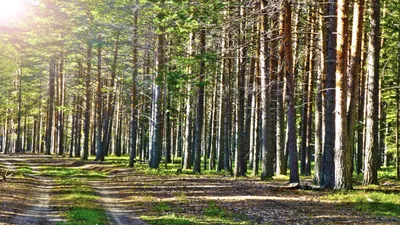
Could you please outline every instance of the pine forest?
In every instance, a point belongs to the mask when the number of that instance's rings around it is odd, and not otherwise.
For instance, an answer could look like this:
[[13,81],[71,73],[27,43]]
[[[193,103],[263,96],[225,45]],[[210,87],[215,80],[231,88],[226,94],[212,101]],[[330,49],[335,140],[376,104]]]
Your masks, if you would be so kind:
[[400,0],[85,0],[0,0],[0,224],[118,224],[371,224],[400,224]]

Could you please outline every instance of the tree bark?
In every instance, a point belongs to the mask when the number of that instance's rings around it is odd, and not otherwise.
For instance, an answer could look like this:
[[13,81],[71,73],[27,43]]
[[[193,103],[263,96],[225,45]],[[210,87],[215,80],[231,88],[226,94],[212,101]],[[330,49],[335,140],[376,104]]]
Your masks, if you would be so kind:
[[131,104],[131,109],[130,128],[131,132],[130,133],[130,137],[131,145],[130,154],[129,167],[134,167],[134,163],[136,156],[137,134],[137,116],[138,112],[137,107],[137,91],[136,82],[138,74],[138,70],[139,66],[138,61],[138,26],[139,2],[140,1],[136,0],[136,5],[133,10],[133,22],[132,51],[133,55],[132,62],[133,71],[132,75]]
[[[197,115],[196,119],[195,138],[194,143],[195,141],[195,150],[194,148],[195,155],[195,159],[193,171],[196,173],[200,173],[201,171],[201,145],[203,125],[204,103],[204,91],[205,65],[205,61],[201,59],[199,67],[199,83],[198,98]],[[200,45],[200,53],[203,58],[206,52],[206,35],[205,30],[203,27],[200,31],[200,35],[199,39]]]
[[299,183],[298,160],[297,156],[296,135],[296,115],[295,108],[294,85],[293,65],[292,50],[292,41],[291,22],[292,12],[291,3],[289,0],[285,0],[284,5],[284,37],[285,59],[285,67],[287,87],[286,94],[287,103],[288,107],[287,112],[288,134],[288,139],[287,143],[290,160],[290,183]]
[[90,88],[91,76],[91,70],[92,50],[92,46],[89,42],[88,46],[87,53],[86,72],[85,77],[85,91],[86,91],[84,119],[84,145],[82,159],[87,161],[89,153],[90,133],[90,120],[91,100],[91,92]]
[[[245,112],[245,80],[247,56],[246,35],[246,20],[243,20],[240,24],[239,35],[238,33],[240,49],[239,56],[239,65],[238,80],[237,84],[238,92],[237,99],[238,97],[238,108],[237,123],[238,127],[237,140],[237,144],[235,156],[235,168],[234,173],[235,177],[244,176],[246,172],[247,165],[245,159],[246,149],[246,145]],[[246,11],[244,6],[245,2],[241,0],[240,6],[239,13],[242,18],[246,18]]]
[[165,44],[165,40],[164,27],[160,26],[160,34],[157,35],[157,57],[156,55],[157,61],[157,77],[154,77],[153,90],[153,99],[154,103],[152,113],[153,121],[151,122],[152,126],[151,127],[152,131],[151,144],[150,154],[149,167],[155,169],[159,168],[160,156],[162,149],[162,95],[161,93],[162,89],[159,83],[163,78],[164,68],[164,59],[165,55],[164,52]]
[[337,33],[337,61],[336,72],[335,115],[335,155],[334,159],[335,161],[335,183],[334,187],[336,190],[343,189],[352,189],[351,159],[352,159],[348,141],[347,104],[347,87],[348,83],[347,70],[348,48],[349,18],[349,0],[338,0]]
[[380,47],[380,0],[371,0],[370,19],[370,24],[371,28],[369,38],[368,47],[367,70],[367,104],[366,127],[365,159],[364,166],[364,176],[363,183],[364,185],[373,184],[378,184],[378,179],[377,174],[379,158],[379,132],[378,127],[379,119],[378,121],[379,105],[379,69]]
[[[96,148],[97,146],[96,155],[96,161],[104,161],[104,154],[103,150],[102,133],[103,129],[102,106],[103,102],[102,93],[102,82],[101,75],[102,71],[101,67],[102,55],[102,49],[100,45],[98,45],[97,48],[97,86],[96,93],[97,97],[96,106],[96,126],[97,124],[96,131]],[[99,36],[100,41],[101,40],[101,36]]]
[[262,167],[261,180],[265,180],[273,176],[273,165],[270,160],[272,155],[272,132],[268,129],[271,129],[270,99],[271,95],[271,88],[269,84],[271,70],[270,72],[267,64],[269,51],[268,44],[267,30],[268,24],[268,20],[267,16],[265,12],[267,8],[267,1],[263,0],[261,2],[261,13],[262,13],[260,21],[260,53],[261,87],[261,107],[262,141],[261,147],[262,157]]
[[46,155],[50,155],[52,151],[54,145],[53,144],[53,120],[54,108],[55,88],[55,59],[51,58],[50,62],[49,73],[49,95],[48,106],[46,132]]
[[324,134],[322,158],[322,166],[320,183],[321,187],[326,188],[333,188],[335,176],[334,171],[334,157],[335,135],[335,117],[334,113],[335,107],[335,81],[336,59],[336,0],[329,0],[326,13],[327,17],[326,40],[327,46],[327,53],[326,58],[327,62],[325,90],[325,108],[323,109],[324,127]]

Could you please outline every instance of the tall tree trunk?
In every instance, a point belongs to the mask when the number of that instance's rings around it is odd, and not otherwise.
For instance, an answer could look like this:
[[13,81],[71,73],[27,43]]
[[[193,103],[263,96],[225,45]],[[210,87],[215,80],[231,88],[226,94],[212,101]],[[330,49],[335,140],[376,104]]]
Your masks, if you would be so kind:
[[18,104],[17,123],[17,131],[16,148],[15,152],[18,153],[23,153],[21,137],[21,126],[22,108],[22,59],[21,59],[19,71],[17,72],[18,86]]
[[[113,116],[115,108],[115,106],[114,91],[112,91],[108,93],[108,98],[107,102],[108,102],[107,108],[104,109],[105,113],[104,112],[103,131],[103,144],[102,146],[104,155],[108,155],[108,154],[110,147],[111,136],[112,132]],[[114,47],[113,62],[111,68],[111,72],[110,89],[114,90],[115,86],[115,80],[117,73],[117,65],[118,57],[119,41],[120,35],[119,30],[116,35],[115,48]]]
[[[348,133],[349,141],[348,145],[349,149],[351,155],[354,155],[355,145],[355,137],[356,115],[357,117],[356,111],[359,101],[359,86],[361,67],[361,53],[363,29],[364,13],[364,0],[358,0],[354,2],[352,31],[350,63],[349,73],[350,85],[350,90],[348,114]],[[352,168],[354,167],[352,160]]]
[[[104,161],[104,157],[102,137],[102,131],[103,126],[102,115],[102,106],[103,102],[102,93],[102,81],[101,77],[102,69],[101,71],[102,52],[101,45],[98,45],[97,48],[97,86],[96,93],[97,97],[96,102],[96,147],[97,147],[95,160]],[[101,37],[99,34],[99,39],[101,39]]]
[[[246,20],[243,20],[240,24],[239,35],[238,33],[240,49],[239,56],[239,69],[237,86],[238,88],[238,108],[237,123],[238,127],[237,140],[237,144],[235,156],[235,168],[234,173],[235,177],[241,176],[245,176],[247,166],[245,161],[246,147],[245,139],[246,135],[245,122],[245,79],[247,56],[246,35]],[[242,18],[246,17],[245,5],[244,7],[245,2],[243,0],[239,8],[239,13]]]
[[336,60],[336,0],[329,0],[329,4],[327,6],[326,14],[327,22],[326,35],[327,51],[326,56],[327,64],[325,86],[325,107],[323,110],[324,126],[324,134],[322,160],[322,166],[320,183],[321,187],[326,188],[333,188],[335,176],[334,171],[334,158],[335,136],[335,116],[334,112],[335,108],[335,82]]
[[351,189],[352,187],[351,161],[352,157],[349,147],[348,138],[347,111],[347,87],[348,83],[347,72],[348,47],[349,19],[349,0],[338,0],[337,33],[337,61],[336,72],[335,115],[335,134],[336,132],[335,141],[335,182],[334,189]]
[[268,20],[267,16],[265,12],[267,9],[267,1],[263,0],[261,2],[261,11],[262,13],[260,21],[260,58],[261,80],[261,111],[262,137],[261,151],[262,153],[262,169],[261,180],[265,180],[273,176],[273,165],[270,160],[272,155],[272,139],[271,134],[273,133],[269,130],[271,127],[270,103],[271,89],[269,84],[270,76],[270,72],[267,65],[267,59],[269,50],[268,45],[267,28],[268,30]]
[[[396,90],[396,129],[395,127],[396,135],[395,133],[396,141],[396,165],[397,175],[397,179],[400,179],[400,142],[399,138],[400,120],[400,91],[399,89],[400,87],[397,87]],[[400,81],[400,49],[399,47],[398,52],[397,73],[397,82],[399,85]],[[398,35],[399,41],[400,39],[400,33],[399,31]]]
[[136,156],[137,134],[137,116],[138,112],[137,107],[137,93],[136,82],[138,74],[138,67],[139,69],[138,60],[138,28],[137,23],[138,25],[139,2],[140,1],[136,0],[136,7],[134,7],[133,18],[133,27],[132,48],[133,56],[132,61],[133,71],[132,75],[131,106],[130,131],[130,139],[131,145],[130,154],[129,167],[134,167],[134,163]]
[[91,70],[92,50],[92,46],[89,42],[87,52],[86,70],[85,79],[85,93],[86,91],[85,97],[86,95],[85,101],[84,124],[84,142],[82,159],[87,161],[89,153],[90,133],[90,125],[91,97],[91,92],[90,88],[91,78]]
[[59,67],[59,98],[60,98],[59,102],[59,106],[61,107],[59,110],[58,120],[59,122],[59,140],[58,149],[59,147],[58,153],[59,155],[63,155],[64,151],[64,103],[65,105],[64,96],[64,57],[65,56],[61,55],[61,61]]
[[[204,89],[205,67],[205,61],[201,59],[199,67],[199,79],[198,102],[196,119],[195,136],[195,150],[194,148],[195,156],[195,161],[193,171],[196,173],[200,173],[201,169],[201,141],[203,124],[204,104]],[[201,28],[199,37],[200,47],[200,53],[203,58],[206,52],[206,36],[205,29]]]
[[289,0],[285,0],[284,5],[284,35],[285,59],[285,67],[287,87],[286,94],[287,103],[288,107],[287,112],[288,134],[288,139],[287,144],[288,148],[288,152],[290,159],[290,183],[299,183],[298,160],[297,156],[296,135],[296,116],[295,107],[294,84],[293,66],[292,49],[292,41],[291,22],[292,12],[291,3]]
[[[191,97],[190,95],[191,89],[190,78],[187,87],[186,107],[186,111],[185,118],[186,118],[185,123],[184,141],[183,146],[184,150],[183,165],[183,169],[190,169],[191,167],[192,156],[191,151],[192,153],[191,144],[191,100],[190,102]],[[189,36],[188,57],[192,57],[193,52],[194,34],[192,31]],[[188,64],[187,69],[187,75],[190,77],[192,73],[192,66]]]
[[309,78],[307,82],[308,89],[307,98],[307,122],[306,137],[305,160],[305,172],[304,170],[306,176],[311,176],[312,146],[311,147],[312,137],[312,119],[313,103],[314,81],[314,67],[315,63],[314,44],[314,37],[315,29],[314,22],[315,24],[314,17],[314,8],[310,6],[309,18],[311,25],[311,31],[309,35],[309,46],[308,50],[309,52],[309,65],[307,73]]
[[47,116],[46,137],[46,154],[49,155],[51,154],[53,147],[53,122],[54,108],[55,88],[55,60],[53,57],[50,61],[49,74],[49,92],[48,109]]
[[[285,147],[285,132],[284,99],[284,85],[285,79],[284,81],[285,72],[282,65],[284,64],[284,44],[282,39],[279,48],[279,60],[278,65],[281,65],[277,75],[277,91],[276,89],[277,97],[277,119],[276,134],[277,132],[276,140],[277,144],[276,157],[276,175],[286,175]],[[279,20],[280,26],[279,28],[280,32],[279,36],[282,37],[284,36],[284,14],[281,12]]]
[[153,99],[154,103],[152,112],[153,118],[152,125],[151,127],[152,131],[150,155],[149,167],[154,169],[159,168],[160,156],[162,149],[162,92],[161,94],[162,88],[158,81],[163,79],[164,69],[164,59],[165,55],[164,52],[165,44],[165,40],[164,27],[160,26],[160,32],[157,37],[157,57],[156,55],[157,61],[157,77],[154,77],[153,90]]
[[366,128],[365,160],[364,165],[364,176],[363,183],[364,185],[373,184],[378,184],[377,169],[378,169],[379,155],[378,123],[379,97],[379,68],[380,46],[380,0],[371,0],[370,19],[370,24],[371,28],[368,45],[367,74],[367,105]]
[[324,8],[323,4],[319,3],[317,12],[318,16],[318,28],[319,38],[318,47],[316,47],[320,49],[318,56],[319,64],[316,66],[318,67],[317,82],[316,104],[315,117],[315,146],[314,177],[314,184],[321,184],[321,177],[323,173],[322,171],[323,165],[322,166],[323,157],[322,155],[324,146],[323,145],[324,124],[323,123],[324,119],[323,106],[325,98],[324,92],[325,88],[326,66],[326,60],[325,62],[326,54],[326,29],[323,22]]
[[[368,31],[364,30],[362,45],[361,64],[360,79],[359,83],[361,84],[360,87],[360,92],[358,97],[359,99],[358,115],[358,119],[359,123],[365,125],[365,113],[366,91],[366,73],[365,69],[367,54],[367,42],[367,32]],[[356,171],[358,175],[362,173],[363,167],[363,161],[365,141],[365,126],[363,126],[358,129],[357,136],[357,156]]]

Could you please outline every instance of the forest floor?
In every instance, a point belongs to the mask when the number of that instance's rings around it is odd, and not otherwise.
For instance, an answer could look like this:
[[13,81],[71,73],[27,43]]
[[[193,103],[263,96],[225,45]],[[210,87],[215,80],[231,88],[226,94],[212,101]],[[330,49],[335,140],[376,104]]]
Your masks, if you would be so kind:
[[[0,155],[0,166],[2,175],[8,170],[8,178],[0,182],[0,224],[117,224],[229,224],[400,224],[400,183],[390,180],[382,180],[382,185],[362,189],[357,185],[354,191],[345,192],[287,189],[287,181],[277,179],[265,182],[249,177],[237,179],[221,174],[196,175],[187,173],[176,175],[165,170],[149,171],[145,165],[138,165],[133,169],[126,168],[127,158],[111,158],[105,162],[82,161],[63,157],[31,155]],[[301,182],[305,184],[310,180],[305,179]],[[380,202],[381,198],[386,198],[385,202]],[[174,171],[173,167],[168,171]]]

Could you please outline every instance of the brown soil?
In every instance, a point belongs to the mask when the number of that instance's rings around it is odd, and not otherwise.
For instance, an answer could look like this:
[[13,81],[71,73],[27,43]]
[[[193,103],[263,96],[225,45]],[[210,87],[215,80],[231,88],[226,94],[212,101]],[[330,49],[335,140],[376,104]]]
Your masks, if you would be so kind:
[[[91,170],[106,171],[110,174],[107,178],[88,181],[90,186],[95,189],[100,198],[100,203],[104,208],[112,224],[146,224],[137,216],[160,216],[171,213],[181,216],[190,217],[201,217],[204,213],[204,209],[212,203],[230,213],[240,215],[237,220],[249,224],[400,224],[400,218],[382,217],[371,215],[354,210],[353,206],[334,203],[323,200],[322,196],[331,193],[330,191],[312,191],[289,189],[282,188],[284,182],[262,182],[252,178],[247,178],[236,180],[229,177],[192,175],[169,176],[147,175],[128,168],[119,168],[103,163],[97,163],[91,162],[83,163],[73,159],[37,156],[6,156],[1,155],[0,160],[3,170],[8,167],[10,163],[25,165],[35,168],[39,165],[52,165],[69,166]],[[65,205],[52,199],[55,184],[52,180],[35,175],[22,178],[13,175],[5,181],[0,182],[0,224],[51,224],[62,220],[61,213],[69,208]],[[161,212],[153,209],[161,202],[165,202],[171,208]]]

